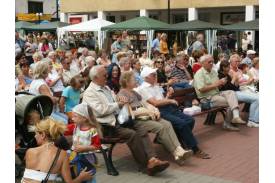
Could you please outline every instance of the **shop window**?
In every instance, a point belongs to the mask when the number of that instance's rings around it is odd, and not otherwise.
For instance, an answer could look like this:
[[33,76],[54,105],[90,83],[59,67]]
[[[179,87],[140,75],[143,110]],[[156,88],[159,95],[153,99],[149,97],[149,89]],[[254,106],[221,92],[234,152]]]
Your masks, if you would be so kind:
[[28,1],[28,13],[43,13],[43,2],[38,2]]
[[121,15],[120,18],[120,20],[121,22],[126,21],[126,16],[125,15]]
[[188,21],[188,17],[187,13],[185,14],[177,14],[173,15],[173,23],[178,23]]
[[209,14],[211,13],[199,13],[198,18],[199,16],[199,20],[203,21],[210,22],[210,19]]
[[115,23],[115,16],[106,16],[106,20],[111,22]]
[[154,20],[159,20],[158,15],[149,15],[149,18],[156,19]]

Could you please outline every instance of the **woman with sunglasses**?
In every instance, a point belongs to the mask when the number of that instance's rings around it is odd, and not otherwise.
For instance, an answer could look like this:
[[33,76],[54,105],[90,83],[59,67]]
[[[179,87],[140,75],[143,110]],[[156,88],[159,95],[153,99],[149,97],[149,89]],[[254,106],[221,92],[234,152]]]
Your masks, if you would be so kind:
[[168,78],[165,72],[164,65],[164,60],[162,58],[158,58],[155,62],[155,68],[157,68],[157,81],[159,84],[161,86],[165,88],[168,86],[172,85],[178,81],[174,78]]

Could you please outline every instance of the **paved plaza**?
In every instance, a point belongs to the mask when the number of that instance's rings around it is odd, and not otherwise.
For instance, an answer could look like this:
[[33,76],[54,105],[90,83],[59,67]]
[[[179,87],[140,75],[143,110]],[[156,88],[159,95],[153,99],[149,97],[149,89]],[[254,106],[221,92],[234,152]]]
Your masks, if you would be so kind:
[[181,167],[174,162],[172,156],[165,151],[161,145],[155,145],[156,151],[160,158],[166,160],[170,160],[170,167],[164,172],[154,177],[150,177],[145,174],[139,173],[130,152],[125,144],[119,144],[114,149],[114,164],[121,175],[115,177],[107,175],[101,154],[96,155],[100,158],[101,166],[97,175],[97,181],[104,183],[144,183],[148,182],[153,183],[259,183],[259,165],[258,161],[259,151],[258,147],[259,129],[257,128],[249,128],[245,126],[241,126],[241,132],[229,132],[222,130],[222,117],[218,114],[216,121],[216,126],[206,126],[202,124],[206,116],[196,117],[196,125],[194,132],[199,141],[200,145],[206,152],[211,154],[212,159],[208,160],[198,159],[193,157],[189,160]]

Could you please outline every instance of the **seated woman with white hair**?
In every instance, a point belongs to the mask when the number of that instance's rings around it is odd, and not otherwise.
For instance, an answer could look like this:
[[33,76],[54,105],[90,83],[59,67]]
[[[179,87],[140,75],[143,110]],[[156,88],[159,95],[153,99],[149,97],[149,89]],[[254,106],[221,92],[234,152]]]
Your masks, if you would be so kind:
[[42,60],[44,58],[41,52],[35,52],[32,57],[34,62],[30,65],[30,69],[32,73],[34,70],[35,64]]
[[60,61],[57,60],[57,55],[55,51],[50,51],[48,55],[48,58],[52,61],[53,67],[54,69],[58,70],[62,68],[62,66],[60,62]]
[[87,67],[92,68],[93,65],[96,65],[96,61],[94,57],[92,56],[87,56],[85,59],[85,61],[82,61],[82,67],[83,65],[85,69]]
[[47,78],[46,79],[47,84],[50,86],[53,92],[53,95],[57,97],[61,97],[62,92],[64,89],[63,70],[62,68],[57,70],[53,67],[53,63],[50,61],[48,61],[49,67],[49,73]]
[[58,102],[58,98],[53,96],[53,94],[46,82],[46,78],[48,77],[49,69],[49,63],[47,62],[38,62],[36,65],[33,75],[33,80],[30,85],[29,92],[35,95],[45,95],[50,97],[51,98],[53,103],[55,104]]
[[131,71],[132,70],[131,67],[131,63],[129,58],[127,57],[122,57],[119,61],[119,65],[121,69],[121,73],[125,72],[126,71]]

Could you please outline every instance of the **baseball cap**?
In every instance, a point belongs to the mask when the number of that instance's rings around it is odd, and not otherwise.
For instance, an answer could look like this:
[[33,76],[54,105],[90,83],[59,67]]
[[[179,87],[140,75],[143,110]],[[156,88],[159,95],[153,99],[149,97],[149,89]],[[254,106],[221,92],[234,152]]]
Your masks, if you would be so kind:
[[154,69],[150,67],[144,67],[142,71],[141,72],[140,76],[143,78],[147,77],[148,76],[152,73],[156,73],[156,70],[158,69]]
[[257,53],[253,50],[249,50],[248,49],[247,54],[255,54]]

